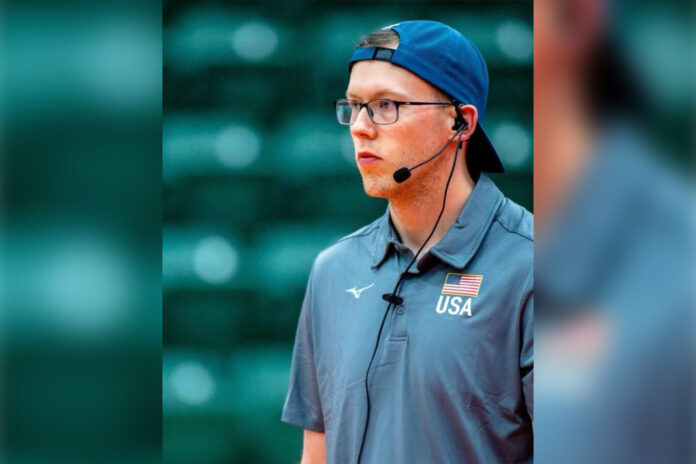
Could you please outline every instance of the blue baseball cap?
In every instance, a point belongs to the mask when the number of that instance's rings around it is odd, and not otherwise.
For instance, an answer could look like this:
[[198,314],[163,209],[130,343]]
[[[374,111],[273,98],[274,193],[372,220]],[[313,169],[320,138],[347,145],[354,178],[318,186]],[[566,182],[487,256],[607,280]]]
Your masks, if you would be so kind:
[[468,169],[475,175],[479,172],[504,172],[504,167],[496,151],[482,127],[488,94],[489,80],[486,64],[481,54],[471,41],[450,26],[434,21],[417,20],[403,22],[383,28],[395,31],[399,37],[399,43],[395,49],[380,47],[355,48],[349,63],[349,73],[355,62],[366,60],[381,60],[406,69],[423,79],[459,103],[476,106],[478,113],[478,124],[469,141],[469,148],[467,158]]

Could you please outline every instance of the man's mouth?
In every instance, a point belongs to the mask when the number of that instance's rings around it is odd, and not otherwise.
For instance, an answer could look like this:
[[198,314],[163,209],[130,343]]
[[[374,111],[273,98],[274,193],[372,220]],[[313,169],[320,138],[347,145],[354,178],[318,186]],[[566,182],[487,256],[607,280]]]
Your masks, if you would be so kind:
[[376,162],[381,160],[381,158],[375,154],[371,152],[367,151],[360,151],[357,155],[357,161],[360,166],[365,166]]

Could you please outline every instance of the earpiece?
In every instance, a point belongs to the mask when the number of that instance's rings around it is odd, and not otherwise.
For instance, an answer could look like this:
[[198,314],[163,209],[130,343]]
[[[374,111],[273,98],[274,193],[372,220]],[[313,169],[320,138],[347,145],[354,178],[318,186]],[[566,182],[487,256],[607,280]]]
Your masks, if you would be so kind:
[[459,105],[456,105],[456,114],[455,121],[452,127],[452,130],[459,130],[463,128],[463,130],[468,130],[469,126],[468,127],[468,122],[462,117],[461,112],[461,108],[465,105],[461,104],[457,104]]
[[463,130],[468,130],[468,122],[462,118],[460,117],[456,119],[452,127],[453,128],[451,129],[456,131],[463,128]]

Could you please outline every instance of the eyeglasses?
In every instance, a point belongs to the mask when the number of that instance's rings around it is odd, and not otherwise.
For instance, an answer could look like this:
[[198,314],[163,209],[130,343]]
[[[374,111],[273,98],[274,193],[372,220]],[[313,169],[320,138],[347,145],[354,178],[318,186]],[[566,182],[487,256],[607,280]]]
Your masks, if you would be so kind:
[[420,106],[425,105],[452,105],[454,102],[415,102],[399,101],[388,99],[376,99],[364,103],[356,100],[339,99],[335,101],[336,115],[339,123],[343,125],[352,125],[355,121],[362,108],[365,107],[370,118],[375,124],[386,125],[393,124],[398,120],[399,114],[399,107],[402,105]]

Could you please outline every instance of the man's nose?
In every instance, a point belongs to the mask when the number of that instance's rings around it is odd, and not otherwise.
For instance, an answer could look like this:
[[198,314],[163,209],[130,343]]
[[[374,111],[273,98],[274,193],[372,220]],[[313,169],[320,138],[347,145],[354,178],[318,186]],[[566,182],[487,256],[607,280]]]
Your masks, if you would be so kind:
[[351,124],[350,129],[353,136],[358,137],[375,138],[376,132],[375,123],[371,120],[369,116],[367,107],[362,107],[358,112],[353,123]]

